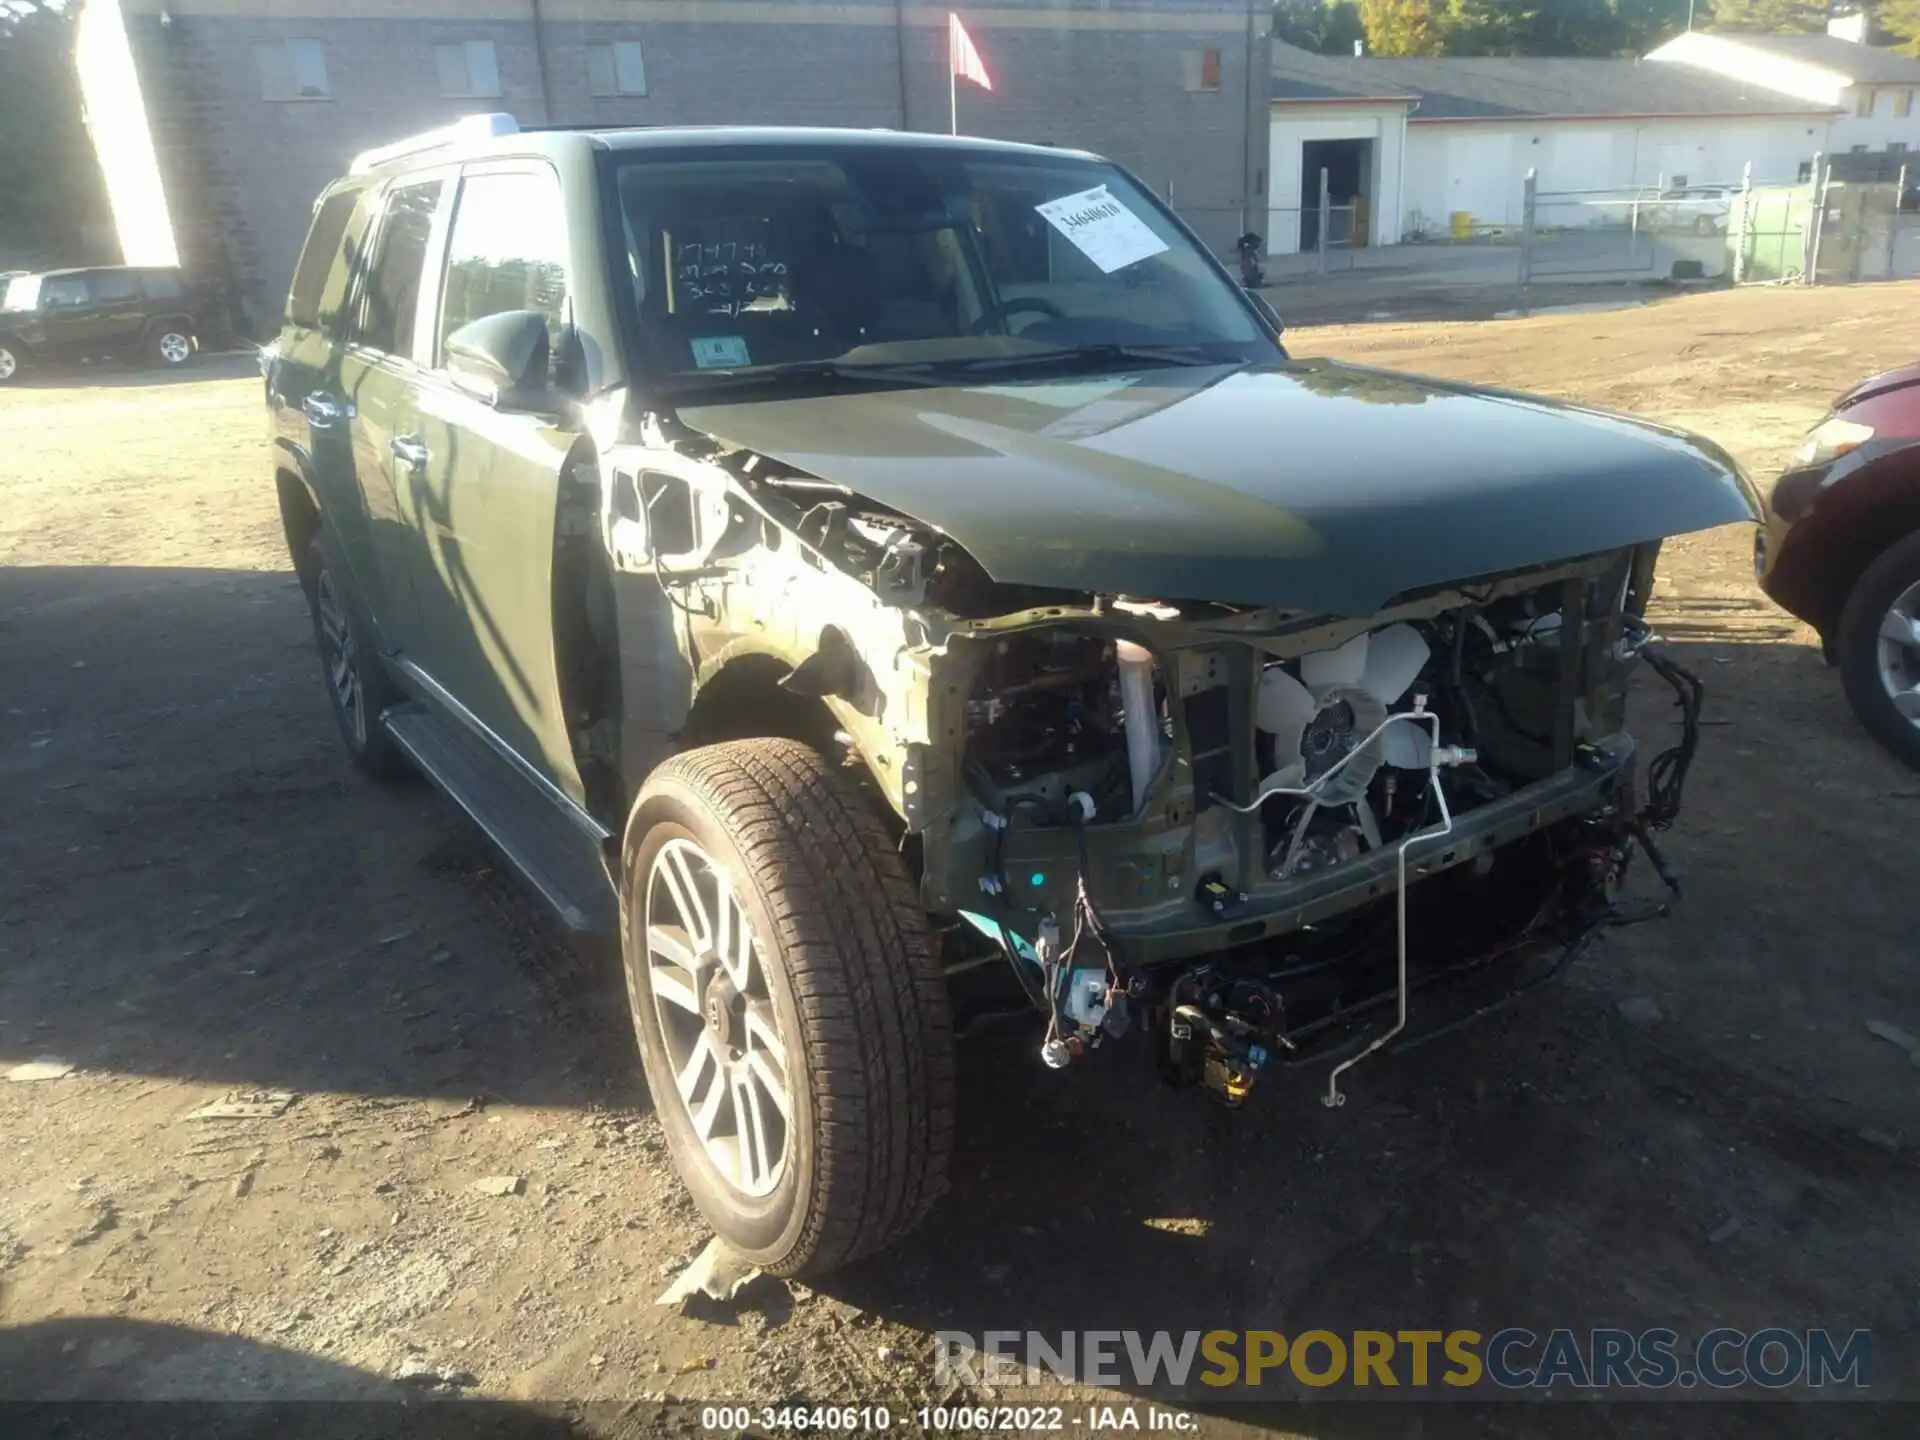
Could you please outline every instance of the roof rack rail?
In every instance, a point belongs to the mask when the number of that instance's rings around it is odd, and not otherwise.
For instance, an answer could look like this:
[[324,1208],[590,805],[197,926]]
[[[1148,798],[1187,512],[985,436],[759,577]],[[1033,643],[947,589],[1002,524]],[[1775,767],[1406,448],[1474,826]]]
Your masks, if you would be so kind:
[[492,112],[466,116],[450,124],[405,139],[369,149],[354,156],[348,173],[359,174],[404,157],[443,148],[470,141],[520,133],[520,127],[512,115],[505,112]]

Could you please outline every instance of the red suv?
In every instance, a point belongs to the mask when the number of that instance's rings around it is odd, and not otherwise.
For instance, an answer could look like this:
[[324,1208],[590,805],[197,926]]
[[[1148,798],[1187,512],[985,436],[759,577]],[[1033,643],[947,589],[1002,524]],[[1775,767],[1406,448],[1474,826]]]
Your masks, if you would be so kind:
[[1920,363],[1876,375],[1839,397],[1766,496],[1766,523],[1756,537],[1756,568],[1767,595],[1820,632],[1828,662],[1838,664],[1850,705],[1871,734],[1896,756],[1920,769]]

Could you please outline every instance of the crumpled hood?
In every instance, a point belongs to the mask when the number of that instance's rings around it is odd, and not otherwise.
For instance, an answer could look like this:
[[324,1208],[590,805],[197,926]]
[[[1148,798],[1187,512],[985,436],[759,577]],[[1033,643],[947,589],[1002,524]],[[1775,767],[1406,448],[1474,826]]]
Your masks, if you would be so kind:
[[837,483],[952,536],[998,581],[1170,599],[1205,599],[1366,616],[1402,592],[1758,518],[1752,488],[1728,456],[1708,442],[1654,426],[1539,399],[1319,360],[1257,366],[1155,369],[1125,375],[880,389],[853,394],[686,405],[678,416],[694,429]]

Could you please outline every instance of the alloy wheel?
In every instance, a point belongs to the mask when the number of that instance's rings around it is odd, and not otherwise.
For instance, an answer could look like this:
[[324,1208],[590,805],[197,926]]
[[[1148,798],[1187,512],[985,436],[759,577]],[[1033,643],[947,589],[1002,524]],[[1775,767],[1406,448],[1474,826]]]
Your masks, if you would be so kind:
[[647,972],[655,1018],[675,1080],[676,1097],[713,1168],[730,1187],[751,1198],[771,1194],[784,1176],[791,1148],[792,1074],[769,983],[763,951],[726,871],[690,839],[669,838],[654,858],[646,881],[643,917]]
[[1878,631],[1877,658],[1880,681],[1895,708],[1911,724],[1920,729],[1920,582],[1901,592],[1883,616]]
[[14,353],[8,348],[0,345],[0,381],[10,380],[18,369],[18,360]]
[[347,720],[356,744],[365,745],[367,736],[364,693],[360,681],[355,640],[329,571],[321,570],[315,581],[314,602],[323,641],[323,660],[336,702]]
[[190,358],[192,353],[192,344],[189,337],[178,332],[170,331],[160,335],[157,344],[158,352],[163,360],[172,365],[182,364]]

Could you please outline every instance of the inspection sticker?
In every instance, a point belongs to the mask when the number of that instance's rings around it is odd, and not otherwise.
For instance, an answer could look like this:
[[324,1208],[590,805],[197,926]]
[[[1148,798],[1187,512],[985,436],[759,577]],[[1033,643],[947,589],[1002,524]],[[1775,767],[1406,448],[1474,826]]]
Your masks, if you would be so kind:
[[732,368],[747,366],[750,362],[746,340],[740,336],[708,336],[692,338],[690,343],[696,366],[701,369]]
[[1169,246],[1103,185],[1037,205],[1035,210],[1106,274],[1168,250]]

